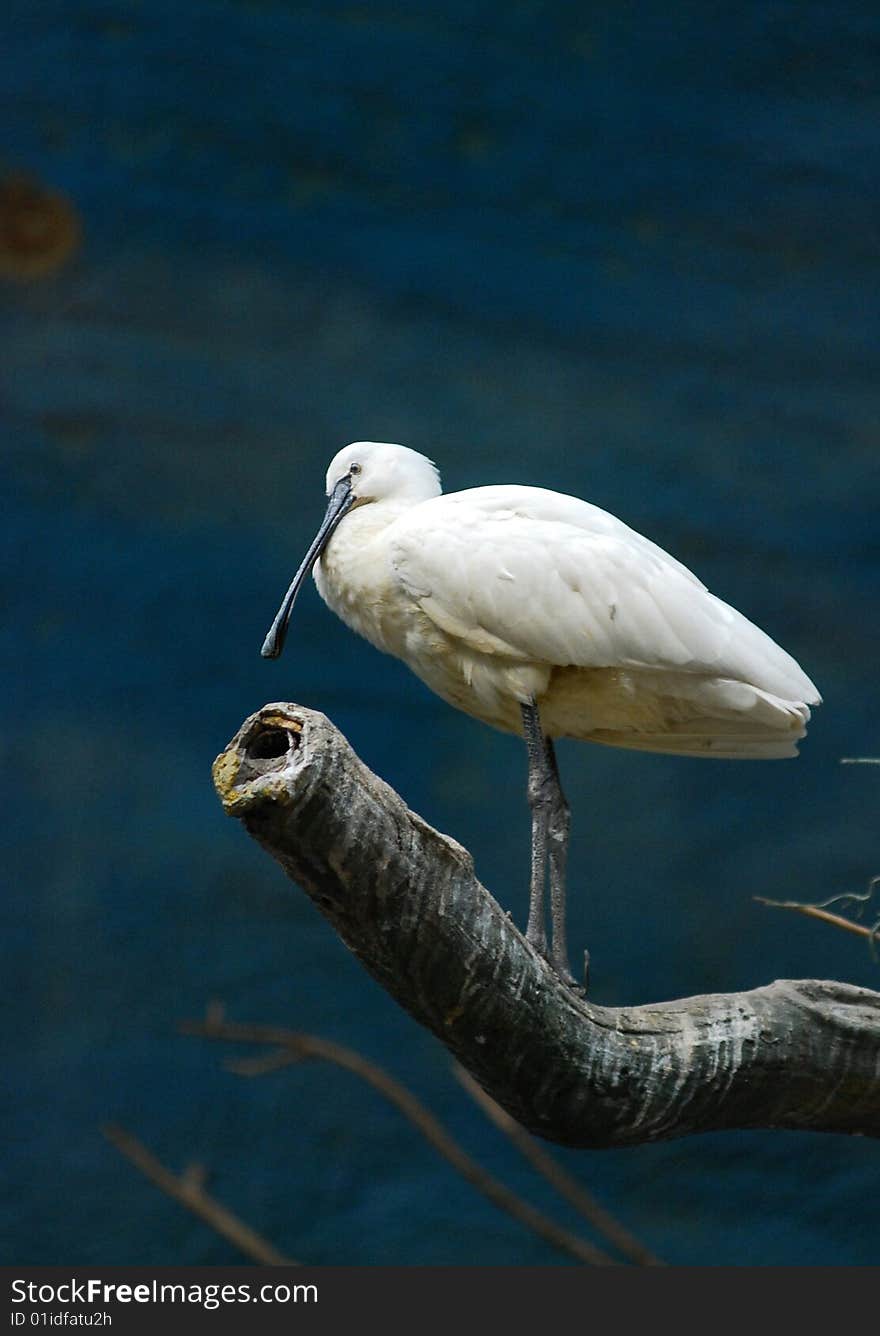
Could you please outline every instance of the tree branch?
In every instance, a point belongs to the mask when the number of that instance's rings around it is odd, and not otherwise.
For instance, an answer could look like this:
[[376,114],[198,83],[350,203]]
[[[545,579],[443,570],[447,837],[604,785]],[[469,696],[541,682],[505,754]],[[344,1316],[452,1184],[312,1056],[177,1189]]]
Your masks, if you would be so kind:
[[647,1248],[609,1212],[574,1178],[514,1119],[489,1096],[460,1064],[454,1062],[453,1071],[460,1084],[489,1119],[514,1145],[540,1175],[590,1224],[623,1254],[639,1265],[660,1266],[665,1264]]
[[813,980],[781,981],[741,994],[710,995],[637,1007],[607,1008],[594,1005],[567,989],[474,876],[472,858],[458,843],[431,828],[358,759],[345,739],[322,714],[291,704],[272,704],[250,717],[214,765],[214,783],[225,807],[309,895],[373,976],[421,1023],[433,1031],[494,1099],[524,1126],[544,1138],[575,1146],[617,1147],[717,1129],[779,1127],[880,1135],[880,994],[843,983]]
[[[755,895],[755,901],[764,905],[792,911],[820,920],[841,929],[868,939],[869,944],[873,946],[880,935],[880,920],[870,927],[855,922],[843,916],[830,912],[822,905],[792,901],[779,901]],[[834,897],[839,900],[844,897]],[[857,897],[847,896],[852,899]]]
[[612,1264],[612,1259],[598,1248],[561,1226],[518,1196],[474,1161],[445,1130],[440,1122],[410,1091],[383,1069],[351,1049],[316,1036],[277,1027],[230,1022],[210,1010],[204,1021],[182,1021],[180,1028],[183,1033],[208,1038],[270,1046],[270,1052],[260,1058],[227,1063],[228,1069],[245,1076],[260,1076],[305,1059],[319,1059],[336,1065],[354,1074],[376,1090],[402,1113],[441,1156],[468,1182],[498,1207],[561,1251],[566,1252],[583,1264],[598,1266]]
[[101,1129],[103,1136],[150,1181],[167,1195],[180,1203],[210,1226],[214,1231],[255,1262],[264,1265],[290,1266],[300,1264],[281,1253],[270,1243],[206,1192],[204,1184],[205,1173],[203,1165],[192,1164],[179,1176],[168,1170],[146,1146],[130,1133],[116,1124],[106,1124]]

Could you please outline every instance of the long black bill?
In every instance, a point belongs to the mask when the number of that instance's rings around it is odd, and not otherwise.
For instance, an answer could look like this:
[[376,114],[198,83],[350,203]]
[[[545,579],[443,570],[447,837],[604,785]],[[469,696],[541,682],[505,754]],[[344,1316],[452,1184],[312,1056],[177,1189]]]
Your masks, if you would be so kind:
[[318,532],[294,577],[262,646],[261,655],[266,658],[278,658],[283,650],[293,605],[300,589],[326,545],[338,524],[353,503],[350,477],[346,475],[333,488],[324,518]]

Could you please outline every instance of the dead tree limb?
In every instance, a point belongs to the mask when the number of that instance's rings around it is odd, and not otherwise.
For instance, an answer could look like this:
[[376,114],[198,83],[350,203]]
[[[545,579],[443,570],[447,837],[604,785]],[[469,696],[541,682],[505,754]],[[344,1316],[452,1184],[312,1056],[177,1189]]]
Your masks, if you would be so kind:
[[183,1205],[246,1256],[263,1265],[291,1266],[300,1264],[281,1253],[268,1241],[206,1192],[204,1180],[205,1174],[203,1166],[191,1163],[182,1175],[175,1175],[141,1142],[129,1132],[115,1124],[108,1124],[101,1128],[103,1136],[148,1179],[167,1195]]
[[880,920],[870,927],[856,922],[843,916],[828,911],[824,906],[794,901],[780,901],[755,895],[754,900],[763,905],[793,911],[814,918],[851,933],[866,938],[873,948],[880,934]]
[[609,1212],[533,1137],[489,1096],[460,1064],[454,1062],[453,1071],[461,1085],[487,1117],[516,1147],[537,1172],[595,1229],[628,1258],[639,1265],[660,1266],[665,1264],[647,1248]]
[[377,1091],[403,1114],[425,1139],[462,1177],[503,1211],[558,1249],[569,1254],[585,1265],[602,1266],[612,1264],[612,1257],[560,1225],[517,1195],[473,1160],[449,1134],[435,1116],[404,1086],[383,1069],[354,1050],[316,1036],[277,1027],[230,1022],[209,1010],[204,1021],[183,1021],[180,1028],[183,1033],[214,1039],[267,1045],[271,1051],[259,1058],[227,1062],[228,1069],[246,1076],[260,1076],[305,1059],[317,1059],[332,1063],[354,1074]]
[[457,842],[431,828],[357,758],[347,741],[323,715],[292,704],[271,704],[249,718],[214,765],[214,781],[228,815],[234,816],[312,898],[351,950],[404,1008],[435,1033],[496,1101],[529,1130],[547,1139],[574,1146],[620,1147],[722,1128],[794,1128],[880,1136],[880,993],[842,983],[816,980],[780,981],[745,993],[703,996],[637,1007],[602,1008],[572,994],[527,943],[506,913],[474,877],[472,858]]

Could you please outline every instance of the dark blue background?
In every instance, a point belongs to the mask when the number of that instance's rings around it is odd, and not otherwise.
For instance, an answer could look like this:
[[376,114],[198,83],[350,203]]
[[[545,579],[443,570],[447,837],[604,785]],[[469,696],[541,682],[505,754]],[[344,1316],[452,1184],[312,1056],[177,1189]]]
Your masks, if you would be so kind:
[[[178,1169],[190,1157],[207,1162],[216,1194],[290,1253],[314,1263],[539,1263],[557,1256],[473,1193],[386,1104],[339,1071],[306,1066],[248,1083],[221,1070],[222,1048],[177,1036],[174,1023],[220,997],[237,1019],[291,1024],[357,1046],[412,1086],[490,1168],[549,1209],[554,1200],[459,1092],[443,1051],[364,974],[309,903],[218,808],[209,764],[249,711],[280,697],[322,708],[417,811],[473,849],[481,878],[524,921],[529,843],[522,746],[446,708],[406,672],[348,634],[309,590],[298,604],[289,652],[276,666],[260,661],[261,638],[323,509],[323,470],[349,439],[398,439],[436,458],[450,489],[495,481],[537,483],[589,497],[666,546],[796,654],[826,696],[799,761],[775,764],[700,763],[562,744],[561,761],[574,816],[570,936],[593,950],[596,1000],[615,1004],[750,987],[778,977],[837,977],[880,987],[879,969],[860,940],[754,904],[755,892],[810,900],[862,887],[878,871],[876,770],[839,767],[840,756],[878,753],[877,626],[880,209],[880,5],[432,2],[411,6],[276,0],[6,0],[0,25],[0,153],[72,198],[83,219],[84,248],[57,276],[0,288],[4,575],[5,1011],[10,1037],[3,1079],[16,1095],[2,1142],[13,1152],[1,1216],[8,1260],[57,1263],[228,1262],[237,1254],[134,1173],[97,1134],[103,1119],[120,1120]],[[865,1263],[877,1261],[880,1161],[870,1141],[769,1132],[704,1136],[630,1151],[560,1154],[662,1256],[676,1263]]]

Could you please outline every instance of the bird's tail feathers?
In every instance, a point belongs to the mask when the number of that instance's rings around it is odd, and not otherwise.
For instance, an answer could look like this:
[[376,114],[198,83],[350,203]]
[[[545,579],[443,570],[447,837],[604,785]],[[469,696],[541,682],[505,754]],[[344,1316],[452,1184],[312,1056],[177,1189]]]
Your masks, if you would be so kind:
[[662,731],[622,731],[600,730],[590,735],[590,740],[625,748],[677,755],[726,759],[777,759],[793,757],[798,754],[797,744],[805,735],[811,712],[807,703],[784,699],[750,684],[716,679],[704,684],[704,691],[691,694],[688,703],[690,707],[702,705],[707,713],[667,720]]

